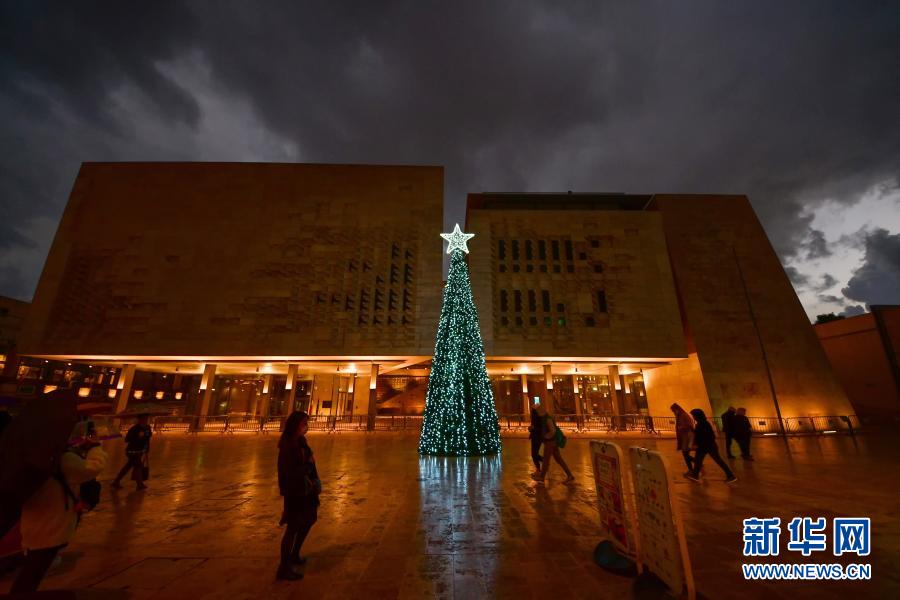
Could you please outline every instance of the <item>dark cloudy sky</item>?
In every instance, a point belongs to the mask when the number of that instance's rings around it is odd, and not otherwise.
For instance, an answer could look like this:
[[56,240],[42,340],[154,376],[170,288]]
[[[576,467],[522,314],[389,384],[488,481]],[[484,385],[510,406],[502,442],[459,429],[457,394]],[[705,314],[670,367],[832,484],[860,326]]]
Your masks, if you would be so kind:
[[447,225],[462,219],[466,191],[580,191],[745,193],[749,196],[809,313],[859,311],[867,304],[900,303],[900,3],[867,1],[745,2],[424,2],[99,2],[2,2],[0,16],[0,294],[30,300],[76,172],[82,161],[169,160],[283,161],[444,164]]

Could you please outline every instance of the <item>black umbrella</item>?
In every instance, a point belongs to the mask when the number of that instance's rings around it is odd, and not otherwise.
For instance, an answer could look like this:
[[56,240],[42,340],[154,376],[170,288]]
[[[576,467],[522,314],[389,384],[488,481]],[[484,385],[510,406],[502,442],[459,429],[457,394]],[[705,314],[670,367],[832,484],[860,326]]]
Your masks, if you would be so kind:
[[4,430],[0,438],[0,537],[18,520],[21,506],[56,470],[59,458],[65,450],[69,437],[78,418],[76,410],[77,398],[74,390],[56,390],[37,397],[24,404],[20,413]]

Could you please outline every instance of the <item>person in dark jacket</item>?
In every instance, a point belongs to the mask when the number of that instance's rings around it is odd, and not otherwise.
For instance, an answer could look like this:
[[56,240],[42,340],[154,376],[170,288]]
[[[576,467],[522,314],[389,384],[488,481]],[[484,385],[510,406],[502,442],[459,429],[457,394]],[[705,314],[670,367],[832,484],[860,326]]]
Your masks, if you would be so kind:
[[694,458],[692,471],[684,476],[692,481],[699,482],[700,473],[705,456],[709,455],[723,470],[726,476],[726,483],[731,483],[738,480],[729,467],[722,459],[719,453],[714,431],[702,409],[696,408],[689,411],[696,423],[694,433],[694,442],[697,448],[696,454]]
[[541,469],[542,457],[540,453],[540,449],[543,442],[543,421],[537,412],[536,408],[532,405],[531,412],[531,424],[529,427],[529,436],[531,444],[531,455],[537,474]]
[[731,451],[732,441],[736,439],[734,435],[734,419],[736,414],[735,407],[729,406],[727,410],[721,415],[722,429],[725,436],[725,444],[726,456],[730,459],[735,458]]
[[677,403],[673,403],[670,408],[675,416],[676,441],[678,451],[682,454],[689,473],[693,467],[693,458],[690,454],[694,444],[694,421],[688,413]]
[[143,490],[147,487],[144,483],[144,468],[147,463],[152,435],[152,431],[149,425],[149,416],[145,414],[137,416],[137,423],[129,429],[125,437],[127,463],[122,467],[110,487],[116,489],[121,488],[121,480],[130,469],[132,473],[132,479],[137,483],[137,490]]
[[750,445],[752,433],[751,423],[746,415],[746,409],[742,407],[737,409],[733,424],[733,435],[741,450],[742,459],[746,461],[752,461],[754,460],[750,452]]
[[295,580],[302,579],[302,573],[294,571],[293,566],[306,564],[306,559],[300,555],[301,548],[311,528],[317,519],[317,510],[321,485],[315,463],[314,457],[305,437],[308,427],[308,413],[295,411],[286,419],[283,432],[279,441],[278,470],[278,480],[280,492],[284,499],[284,509],[281,522],[287,526],[280,546],[280,562],[276,576],[279,580]]

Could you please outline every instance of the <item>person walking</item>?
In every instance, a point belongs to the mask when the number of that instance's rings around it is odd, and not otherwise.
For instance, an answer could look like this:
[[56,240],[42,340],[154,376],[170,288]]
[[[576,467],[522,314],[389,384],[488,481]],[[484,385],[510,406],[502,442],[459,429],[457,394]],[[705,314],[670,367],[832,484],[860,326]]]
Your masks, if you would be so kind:
[[131,427],[125,436],[127,462],[121,469],[110,486],[115,489],[121,489],[121,480],[130,469],[132,473],[132,478],[137,484],[136,490],[143,490],[147,487],[144,483],[144,469],[148,465],[150,444],[150,440],[152,436],[152,431],[149,425],[149,414],[138,415],[136,424]]
[[736,440],[734,433],[734,421],[736,414],[735,408],[733,406],[729,406],[725,412],[721,415],[722,429],[725,436],[725,446],[727,458],[731,459],[735,458],[731,450],[733,440]]
[[713,429],[702,409],[696,408],[689,412],[696,422],[694,433],[694,442],[697,448],[696,454],[693,461],[693,468],[685,477],[698,483],[705,456],[709,455],[724,472],[726,476],[726,483],[732,483],[738,480],[725,461],[721,458]]
[[549,470],[551,456],[562,467],[567,476],[563,483],[569,483],[573,482],[575,478],[568,466],[562,457],[559,448],[565,444],[565,437],[555,424],[555,422],[543,404],[537,404],[535,409],[540,419],[544,450],[541,471],[532,475],[533,479],[540,482],[544,481]]
[[10,589],[10,594],[30,594],[36,592],[43,578],[61,549],[68,545],[74,534],[81,514],[84,509],[81,498],[76,497],[81,485],[96,478],[106,466],[108,457],[94,437],[83,423],[79,423],[73,433],[67,451],[63,453],[59,460],[57,473],[49,479],[23,504],[20,525],[22,544],[25,554],[21,569]]
[[740,448],[742,459],[746,461],[753,461],[754,459],[751,454],[750,449],[750,445],[752,434],[752,429],[751,424],[746,414],[746,409],[742,407],[737,409],[733,424],[734,430],[733,435]]
[[279,441],[278,470],[278,480],[280,493],[284,498],[284,508],[281,523],[287,525],[280,547],[280,561],[276,576],[280,580],[295,580],[302,579],[303,575],[292,568],[296,565],[304,565],[307,559],[300,554],[302,546],[312,526],[317,520],[317,510],[321,488],[321,484],[312,451],[305,437],[308,430],[309,414],[296,410],[286,419],[283,431]]
[[535,474],[539,474],[541,470],[542,457],[540,453],[541,446],[543,443],[543,428],[542,419],[533,405],[531,411],[531,424],[528,429],[531,446],[531,455],[535,468]]
[[682,455],[687,467],[689,473],[693,468],[693,460],[691,453],[694,441],[694,420],[679,404],[673,403],[670,408],[675,416],[676,420],[675,424],[677,449]]

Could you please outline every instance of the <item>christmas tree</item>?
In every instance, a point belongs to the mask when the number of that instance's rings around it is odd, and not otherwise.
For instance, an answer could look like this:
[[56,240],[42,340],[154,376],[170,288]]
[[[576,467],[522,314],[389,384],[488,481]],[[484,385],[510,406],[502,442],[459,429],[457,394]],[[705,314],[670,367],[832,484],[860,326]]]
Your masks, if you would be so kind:
[[499,452],[501,448],[498,419],[489,378],[486,368],[484,350],[479,328],[477,312],[473,300],[465,254],[469,252],[465,242],[475,235],[462,233],[457,223],[452,233],[440,235],[450,243],[447,252],[451,257],[451,265],[443,296],[443,302],[426,398],[426,405],[419,446],[420,454],[449,455],[479,455]]

